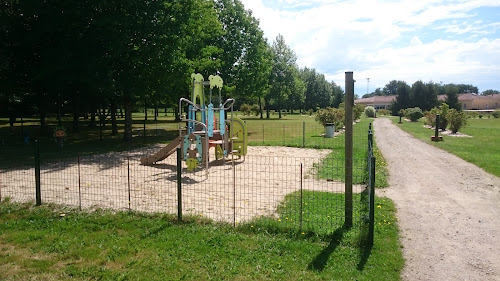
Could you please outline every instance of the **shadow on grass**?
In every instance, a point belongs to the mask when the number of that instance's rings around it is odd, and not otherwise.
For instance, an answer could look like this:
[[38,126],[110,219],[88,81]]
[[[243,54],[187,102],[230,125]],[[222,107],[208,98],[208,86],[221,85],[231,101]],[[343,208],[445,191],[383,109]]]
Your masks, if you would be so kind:
[[322,250],[309,264],[307,268],[310,270],[318,271],[322,271],[325,267],[330,256],[336,249],[339,245],[347,229],[343,226],[334,231],[330,236],[330,241],[327,247]]

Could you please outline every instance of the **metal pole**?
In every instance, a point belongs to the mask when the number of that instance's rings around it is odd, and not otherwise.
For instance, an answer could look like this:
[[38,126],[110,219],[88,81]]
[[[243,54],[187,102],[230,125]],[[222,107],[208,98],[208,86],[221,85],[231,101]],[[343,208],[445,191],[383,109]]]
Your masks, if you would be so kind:
[[353,192],[352,188],[353,184],[353,137],[353,118],[354,96],[354,85],[353,72],[345,72],[345,87],[346,91],[345,96],[345,227],[352,227],[352,219],[353,214],[352,203]]
[[129,162],[130,157],[128,155],[127,157],[127,174],[128,180],[127,184],[128,192],[128,207],[129,213],[131,210],[131,197],[130,180],[130,160]]
[[39,141],[35,139],[35,171],[36,191],[36,206],[40,206],[42,204],[41,197],[41,189],[40,170],[40,162],[39,145]]
[[303,123],[303,141],[302,146],[304,149],[305,145],[305,130],[306,126],[305,125],[305,120]]
[[80,212],[82,210],[81,197],[81,181],[80,164],[80,158],[79,154],[77,154],[78,160],[78,186],[79,202],[79,208]]
[[303,214],[303,165],[301,162],[300,167],[300,231],[302,232]]
[[182,220],[182,180],[181,176],[182,168],[181,153],[181,149],[179,146],[177,149],[177,186],[178,214],[178,222],[181,222]]
[[265,141],[265,137],[264,128],[264,124],[262,124],[262,142],[264,145]]
[[437,114],[436,117],[435,133],[435,140],[439,139],[438,138],[438,132],[439,128],[440,116],[441,115]]
[[375,158],[372,154],[370,158],[371,163],[371,167],[370,171],[369,171],[371,175],[370,179],[369,194],[369,231],[368,236],[369,242],[372,246],[373,245],[374,237],[374,222],[375,202],[374,204],[375,198]]

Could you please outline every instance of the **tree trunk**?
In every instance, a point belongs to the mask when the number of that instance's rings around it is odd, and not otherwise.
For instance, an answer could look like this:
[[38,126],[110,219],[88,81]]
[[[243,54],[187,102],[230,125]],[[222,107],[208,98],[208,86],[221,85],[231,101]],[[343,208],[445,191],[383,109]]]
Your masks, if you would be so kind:
[[278,99],[278,104],[279,118],[280,120],[282,118],[281,109],[281,98]]
[[260,115],[260,119],[263,119],[263,111],[261,98],[259,95],[259,107]]
[[147,121],[148,119],[148,110],[147,103],[145,100],[144,107],[144,120]]
[[265,102],[266,114],[266,118],[269,119],[270,117],[269,101],[270,100],[265,98]]
[[124,98],[125,121],[124,136],[124,141],[131,141],[132,139],[132,103],[130,98],[127,93],[125,93]]
[[78,95],[73,98],[73,123],[72,128],[73,132],[79,132],[79,102]]
[[94,128],[96,125],[96,110],[95,105],[96,104],[92,103],[90,105],[90,110],[91,114],[89,127]]
[[113,99],[111,103],[111,109],[110,107],[111,114],[112,132],[112,136],[114,136],[118,134],[117,124],[116,115],[117,108],[116,107],[116,100]]
[[174,107],[175,122],[180,122],[180,116],[179,109],[178,107]]
[[156,102],[155,101],[154,112],[154,121],[157,121],[158,113],[158,106]]

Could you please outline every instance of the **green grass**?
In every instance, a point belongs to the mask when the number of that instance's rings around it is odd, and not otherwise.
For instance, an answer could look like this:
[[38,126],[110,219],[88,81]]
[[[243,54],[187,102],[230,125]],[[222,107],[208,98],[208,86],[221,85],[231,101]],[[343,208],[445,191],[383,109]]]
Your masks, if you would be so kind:
[[[360,243],[356,229],[348,230],[339,225],[331,225],[335,230],[329,235],[318,235],[312,230],[303,233],[294,231],[277,231],[261,226],[254,222],[235,228],[226,225],[191,219],[183,223],[177,223],[172,216],[131,213],[113,213],[101,211],[88,214],[55,206],[34,207],[30,204],[0,203],[0,280],[9,280],[209,280],[394,280],[398,280],[403,263],[400,247],[393,203],[387,198],[377,198],[375,237],[374,247],[370,247]],[[287,217],[287,205],[296,204],[289,198],[280,209],[280,218]],[[315,215],[308,212],[314,209],[305,209],[304,217],[313,219]],[[321,195],[323,201],[330,195]]]
[[434,135],[434,131],[430,129],[425,128],[423,118],[418,122],[403,122],[403,124],[397,124],[398,118],[392,118],[393,123],[422,141],[445,150],[473,164],[498,177],[500,177],[500,150],[499,139],[500,141],[500,118],[467,119],[468,124],[459,131],[462,133],[473,137],[470,138],[464,137],[459,137],[443,136],[444,141],[440,142],[431,142],[430,137]]

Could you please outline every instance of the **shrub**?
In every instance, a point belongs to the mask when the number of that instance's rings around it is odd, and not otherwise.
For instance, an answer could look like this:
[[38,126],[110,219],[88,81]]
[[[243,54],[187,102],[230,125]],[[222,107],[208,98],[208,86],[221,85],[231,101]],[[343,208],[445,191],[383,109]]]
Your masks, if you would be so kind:
[[356,104],[353,109],[353,119],[356,120],[360,119],[362,114],[364,111],[365,110],[365,106],[361,104]]
[[244,115],[250,115],[252,109],[250,105],[245,103],[240,106],[240,111],[243,112]]
[[251,106],[251,112],[256,116],[258,116],[260,113],[260,109],[259,105],[255,104]]
[[410,108],[406,109],[406,114],[409,119],[413,122],[415,122],[419,120],[419,119],[423,117],[423,115],[422,110],[418,107],[414,107],[416,108]]
[[367,106],[364,111],[365,115],[368,117],[375,117],[375,110],[373,106]]
[[308,111],[307,109],[307,113],[309,116],[313,116],[311,115],[315,112],[314,111],[313,109],[309,109]]
[[462,127],[466,125],[467,119],[466,115],[462,112],[460,112],[454,109],[449,109],[451,110],[448,110],[447,118],[449,122],[450,130],[454,133],[458,132]]
[[404,109],[400,109],[398,113],[399,113],[399,116],[406,117],[407,117],[406,110]]
[[433,127],[435,127],[435,124],[437,112],[437,108],[434,108],[429,111],[424,112],[424,115],[426,119],[425,123],[430,126]]
[[481,114],[479,114],[479,118],[482,119],[483,117],[483,115]]
[[382,109],[378,110],[378,113],[382,116],[388,116],[390,115],[390,111],[386,109]]
[[497,110],[497,111],[492,112],[493,117],[496,118],[500,118],[500,111]]
[[439,125],[439,129],[444,130],[446,130],[446,128],[448,125],[448,121],[447,114],[449,110],[449,108],[448,104],[444,103],[443,102],[439,108],[440,120]]
[[324,126],[328,123],[333,123],[337,132],[342,126],[343,128],[345,116],[344,110],[335,108],[327,107],[328,108],[317,110],[315,120]]

